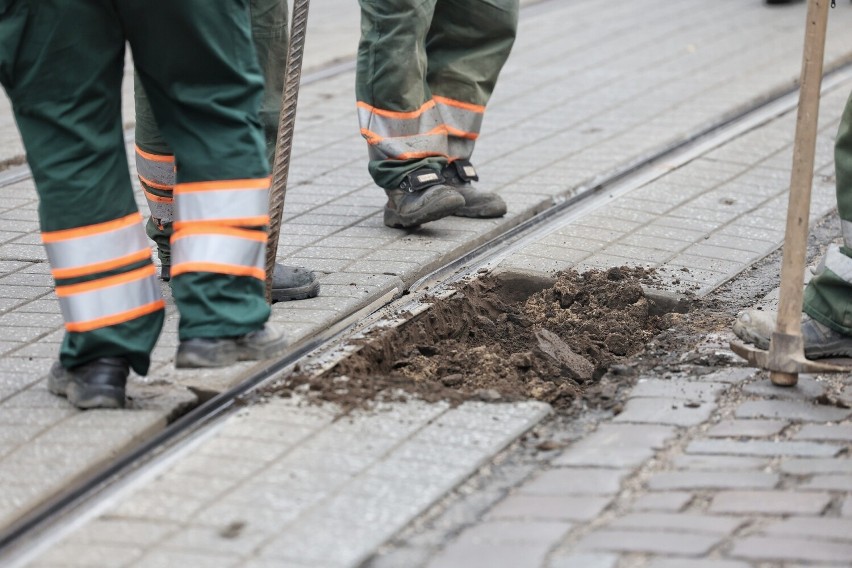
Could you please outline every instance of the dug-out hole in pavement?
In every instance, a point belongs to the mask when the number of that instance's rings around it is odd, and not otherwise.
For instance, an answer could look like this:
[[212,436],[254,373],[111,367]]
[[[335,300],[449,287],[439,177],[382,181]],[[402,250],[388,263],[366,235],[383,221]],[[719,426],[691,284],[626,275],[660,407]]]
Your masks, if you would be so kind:
[[426,401],[445,400],[455,404],[468,400],[506,402],[532,399],[549,403],[557,410],[566,410],[580,397],[594,391],[595,385],[612,365],[641,353],[648,341],[662,330],[671,327],[679,312],[686,312],[690,302],[687,298],[655,291],[656,276],[653,270],[633,267],[616,267],[605,270],[565,271],[548,278],[512,273],[485,276],[459,286],[450,297],[433,300],[430,308],[414,316],[398,327],[377,331],[361,340],[357,350],[320,375],[299,371],[265,389],[264,395],[291,396],[295,391],[317,402],[334,402],[345,410],[363,406],[374,400],[402,400],[411,395]]

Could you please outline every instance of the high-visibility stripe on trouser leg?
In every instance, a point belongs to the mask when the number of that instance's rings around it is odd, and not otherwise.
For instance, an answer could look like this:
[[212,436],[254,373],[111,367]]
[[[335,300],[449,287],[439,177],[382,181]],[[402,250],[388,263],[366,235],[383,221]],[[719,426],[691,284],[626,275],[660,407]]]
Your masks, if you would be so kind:
[[269,201],[269,178],[188,183],[175,185],[176,211],[175,230],[200,223],[225,226],[261,226],[269,223],[268,207]]
[[201,226],[177,230],[172,238],[172,277],[189,272],[211,272],[241,276],[249,276],[265,281],[265,250],[267,235],[263,231]]
[[175,160],[173,155],[163,155],[146,152],[137,146],[135,149],[137,174],[148,204],[151,215],[161,225],[172,222],[174,218],[174,209],[173,190],[175,183]]
[[474,149],[475,142],[479,136],[485,110],[484,106],[451,99],[446,97],[434,96],[436,107],[440,114],[447,131],[448,156],[451,161],[458,159],[470,159]]
[[804,311],[818,321],[841,333],[852,335],[852,260],[849,256],[852,252],[849,248],[832,245],[828,250],[822,262],[821,271],[811,279],[804,293]]
[[53,278],[62,279],[75,278],[112,270],[150,259],[150,250],[144,231],[141,225],[142,221],[140,213],[135,213],[112,221],[76,228],[42,233],[42,238],[52,270]]
[[429,101],[418,109],[408,112],[393,111],[376,108],[363,102],[357,103],[359,121],[362,135],[368,142],[368,150],[371,161],[384,159],[401,160],[417,159],[427,157],[447,157],[447,128],[442,122],[434,101]]
[[164,302],[161,296],[154,267],[149,265],[128,272],[80,283],[55,287],[67,331],[84,332],[122,323],[164,309]]

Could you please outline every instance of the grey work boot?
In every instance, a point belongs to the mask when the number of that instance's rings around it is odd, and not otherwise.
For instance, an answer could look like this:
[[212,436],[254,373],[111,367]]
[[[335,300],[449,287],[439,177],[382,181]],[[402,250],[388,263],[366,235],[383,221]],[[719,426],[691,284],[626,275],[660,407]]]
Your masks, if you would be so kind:
[[452,213],[457,216],[479,218],[492,218],[501,217],[507,213],[507,206],[503,199],[495,193],[482,191],[474,188],[471,182],[479,180],[478,174],[472,164],[468,160],[458,159],[447,165],[442,172],[447,184],[451,186],[465,198],[465,206]]
[[287,346],[283,331],[268,323],[259,330],[238,337],[208,338],[194,338],[181,341],[178,347],[175,363],[176,368],[203,368],[228,366],[239,361],[251,361],[267,359],[283,352]]
[[[315,297],[319,294],[320,284],[313,272],[304,268],[276,263],[274,268],[272,286],[272,303],[279,302],[305,299]],[[170,265],[164,263],[161,267],[161,280],[170,281]]]
[[389,227],[398,228],[410,228],[451,215],[466,203],[464,198],[452,188],[444,184],[442,176],[427,168],[422,168],[407,175],[398,189],[385,189],[388,199],[384,212],[384,224]]
[[129,374],[129,364],[124,358],[100,358],[72,369],[67,369],[58,361],[53,364],[47,378],[48,390],[55,395],[67,397],[70,403],[81,409],[106,408],[123,408],[125,404],[125,387],[127,378]]
[[[852,357],[852,337],[839,333],[820,323],[803,313],[801,330],[804,346],[805,356],[810,359],[816,359],[832,357]],[[743,340],[761,349],[768,349],[771,337],[776,327],[776,312],[770,312],[751,309],[739,313],[733,327],[734,333]]]

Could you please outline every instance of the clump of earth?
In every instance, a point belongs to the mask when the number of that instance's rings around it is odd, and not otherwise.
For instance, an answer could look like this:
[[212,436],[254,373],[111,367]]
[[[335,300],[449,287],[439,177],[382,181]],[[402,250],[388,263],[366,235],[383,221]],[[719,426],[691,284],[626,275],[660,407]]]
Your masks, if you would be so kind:
[[309,399],[338,403],[345,409],[364,405],[368,401],[394,399],[411,395],[427,401],[446,400],[454,404],[473,399],[499,402],[535,399],[549,403],[558,409],[567,407],[592,388],[611,367],[642,352],[647,342],[662,330],[670,327],[678,314],[667,313],[643,292],[643,286],[653,285],[654,271],[642,268],[620,267],[585,272],[567,271],[557,274],[555,279],[531,279],[519,276],[487,277],[468,283],[447,299],[435,301],[435,305],[398,328],[368,338],[357,352],[319,376],[297,373],[271,388],[275,394],[287,396],[296,391],[307,393]]

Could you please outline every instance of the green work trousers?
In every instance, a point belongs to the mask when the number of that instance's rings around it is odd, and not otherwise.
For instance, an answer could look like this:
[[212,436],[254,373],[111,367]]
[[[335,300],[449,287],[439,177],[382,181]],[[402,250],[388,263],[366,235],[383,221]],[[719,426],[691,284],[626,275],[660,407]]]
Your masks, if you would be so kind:
[[[287,30],[288,8],[286,0],[249,0],[249,6],[252,38],[264,81],[264,87],[260,113],[266,144],[267,157],[271,167],[274,157],[282,98],[288,40]],[[172,155],[172,150],[161,133],[137,73],[135,79],[135,111],[136,117],[135,138],[137,146],[145,152],[160,155]],[[169,242],[172,232],[171,216],[168,212],[159,219],[153,207],[146,224],[147,235],[156,243],[161,263],[166,266],[171,264],[171,252]],[[146,192],[160,199],[159,209],[173,207],[171,188],[153,187],[140,180]]]
[[824,269],[809,282],[804,294],[804,311],[813,318],[838,332],[852,336],[852,95],[845,106],[835,144],[836,193],[838,210],[844,242],[843,246],[830,248],[823,261]]
[[449,162],[460,158],[469,159],[480,130],[484,110],[516,37],[519,0],[359,0],[361,9],[361,37],[358,50],[356,80],[356,94],[361,132],[368,143],[369,157],[368,169],[376,184],[386,189],[397,188],[404,176],[416,169],[426,167],[439,172]]
[[[134,197],[126,159],[120,105],[125,46],[129,42],[137,70],[165,139],[175,148],[178,183],[266,178],[268,171],[258,110],[262,93],[262,79],[251,43],[247,0],[230,0],[211,4],[208,0],[0,0],[0,81],[9,95],[40,199],[39,218],[67,327],[59,358],[68,369],[100,357],[125,357],[137,373],[144,374],[163,321],[162,302]],[[174,297],[181,315],[180,338],[236,336],[261,328],[269,315],[261,279],[208,272],[187,272],[173,280]],[[137,297],[141,299],[133,309],[114,312]],[[93,314],[105,315],[97,319],[84,319]]]

